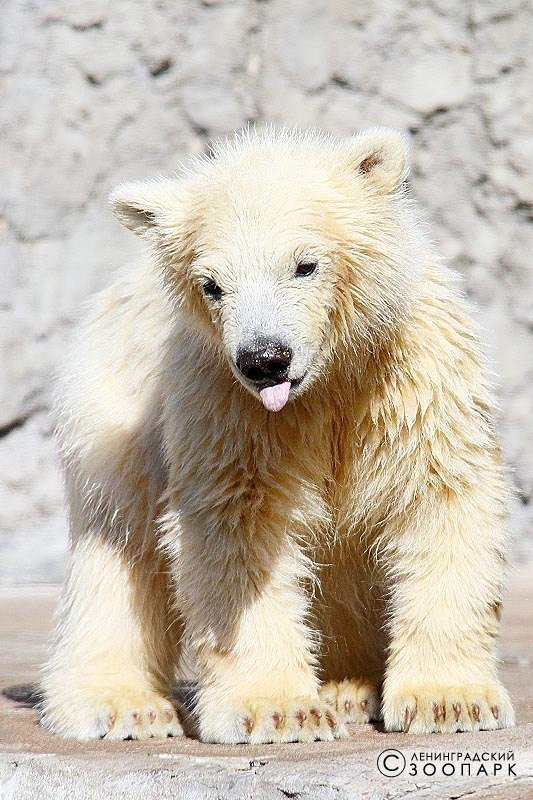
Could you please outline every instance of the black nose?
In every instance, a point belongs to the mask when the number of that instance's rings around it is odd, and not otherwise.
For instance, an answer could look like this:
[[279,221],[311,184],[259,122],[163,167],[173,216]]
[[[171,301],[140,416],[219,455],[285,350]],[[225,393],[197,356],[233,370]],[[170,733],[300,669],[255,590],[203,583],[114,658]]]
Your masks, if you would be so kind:
[[237,353],[236,363],[239,370],[245,377],[256,384],[273,385],[286,378],[292,357],[292,349],[278,342],[262,342],[250,347],[240,347]]

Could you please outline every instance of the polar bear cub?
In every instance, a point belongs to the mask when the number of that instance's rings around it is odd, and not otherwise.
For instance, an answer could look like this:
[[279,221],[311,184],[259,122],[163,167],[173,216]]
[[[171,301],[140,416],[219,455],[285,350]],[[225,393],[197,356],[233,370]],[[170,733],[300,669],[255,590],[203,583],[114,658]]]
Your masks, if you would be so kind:
[[60,607],[51,658],[43,678],[42,723],[66,737],[120,739],[182,734],[182,726],[170,687],[180,675],[194,678],[197,688],[189,723],[203,741],[225,743],[329,740],[347,735],[345,723],[383,718],[386,729],[422,733],[502,728],[513,724],[513,710],[498,677],[495,651],[507,537],[504,509],[507,488],[475,331],[451,277],[429,245],[405,187],[406,151],[400,134],[376,129],[341,142],[320,134],[270,130],[241,134],[190,165],[179,178],[121,185],[110,196],[118,220],[147,242],[149,257],[94,299],[66,360],[58,392],[57,419],[71,524],[72,560]]

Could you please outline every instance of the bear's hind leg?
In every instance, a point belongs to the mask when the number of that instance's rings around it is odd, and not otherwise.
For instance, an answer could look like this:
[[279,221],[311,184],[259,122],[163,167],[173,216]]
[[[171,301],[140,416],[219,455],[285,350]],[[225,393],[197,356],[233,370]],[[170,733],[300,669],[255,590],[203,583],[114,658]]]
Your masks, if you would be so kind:
[[363,724],[380,718],[378,693],[375,684],[362,679],[345,679],[340,681],[330,681],[321,685],[319,695],[323,702],[335,709],[343,722],[348,723]]
[[365,562],[365,555],[354,546],[338,545],[319,558],[324,565],[320,578],[321,594],[316,598],[315,611],[317,626],[321,632],[321,650],[320,663],[322,684],[319,691],[322,700],[334,708],[342,721],[346,723],[361,724],[381,719],[379,694],[384,672],[386,641],[382,617],[383,604],[376,589],[379,584],[379,579]]
[[51,731],[74,739],[139,739],[182,735],[182,731],[170,694],[170,686],[176,661],[175,644],[179,636],[173,624],[165,563],[156,552],[140,552],[134,559],[122,548],[92,532],[74,545],[70,571],[59,608],[53,653],[42,680],[42,724]]

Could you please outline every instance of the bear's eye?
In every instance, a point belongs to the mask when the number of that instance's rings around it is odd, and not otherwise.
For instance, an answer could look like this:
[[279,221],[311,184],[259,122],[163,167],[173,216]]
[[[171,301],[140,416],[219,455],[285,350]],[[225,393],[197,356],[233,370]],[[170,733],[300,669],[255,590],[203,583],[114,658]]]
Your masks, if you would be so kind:
[[215,300],[220,300],[223,293],[221,288],[214,280],[210,280],[205,282],[202,287],[205,295]]
[[298,263],[296,267],[296,276],[307,276],[313,273],[317,268],[318,262],[311,260],[305,260]]

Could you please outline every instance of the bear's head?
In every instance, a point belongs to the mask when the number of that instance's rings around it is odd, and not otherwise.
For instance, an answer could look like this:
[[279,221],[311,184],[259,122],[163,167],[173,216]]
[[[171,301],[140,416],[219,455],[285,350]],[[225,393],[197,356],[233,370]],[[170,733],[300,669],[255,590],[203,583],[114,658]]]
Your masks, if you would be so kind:
[[149,242],[167,283],[189,322],[223,355],[237,379],[270,410],[280,410],[290,397],[303,393],[311,383],[325,377],[334,363],[356,365],[390,338],[408,314],[417,269],[416,238],[404,186],[406,153],[404,139],[396,132],[376,129],[340,142],[322,134],[270,129],[263,133],[248,130],[229,143],[216,145],[210,157],[196,159],[181,177],[120,185],[111,195],[111,205],[122,223]]

